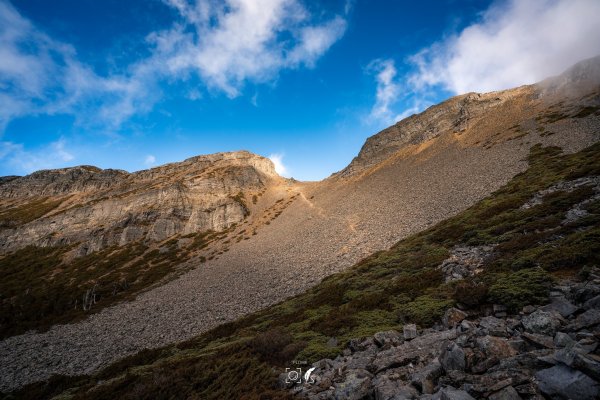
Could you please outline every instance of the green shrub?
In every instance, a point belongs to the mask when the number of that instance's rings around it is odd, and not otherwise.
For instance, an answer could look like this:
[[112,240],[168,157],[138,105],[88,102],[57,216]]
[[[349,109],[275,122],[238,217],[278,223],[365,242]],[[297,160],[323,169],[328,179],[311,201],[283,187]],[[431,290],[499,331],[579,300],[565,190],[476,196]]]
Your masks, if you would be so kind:
[[417,298],[413,301],[399,307],[400,315],[405,321],[414,322],[421,326],[430,326],[443,315],[446,309],[452,306],[453,301],[446,299],[440,299],[432,297],[429,295],[425,295]]
[[491,301],[507,306],[510,310],[515,311],[519,310],[524,306],[530,304],[542,304],[547,302],[549,289],[553,280],[548,273],[541,268],[530,268],[521,270],[516,272],[499,276],[490,287],[489,292],[489,297]]

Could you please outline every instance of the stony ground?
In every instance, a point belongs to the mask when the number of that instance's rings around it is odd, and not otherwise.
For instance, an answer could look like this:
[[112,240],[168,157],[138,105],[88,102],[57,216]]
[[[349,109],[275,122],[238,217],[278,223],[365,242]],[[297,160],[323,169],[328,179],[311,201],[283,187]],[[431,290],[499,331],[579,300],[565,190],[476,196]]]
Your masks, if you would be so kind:
[[190,264],[198,267],[173,281],[140,295],[136,300],[103,310],[80,323],[56,326],[46,333],[31,332],[8,338],[0,343],[0,390],[8,390],[58,374],[75,375],[89,373],[117,359],[145,348],[153,348],[189,338],[226,321],[230,321],[298,293],[317,283],[324,277],[347,267],[368,254],[388,247],[398,240],[459,212],[498,188],[526,167],[525,158],[533,144],[559,145],[570,153],[598,140],[600,123],[597,118],[565,119],[548,124],[542,131],[534,122],[535,110],[523,110],[519,102],[506,107],[522,117],[525,135],[498,136],[497,131],[516,116],[509,113],[494,115],[479,120],[462,132],[449,131],[420,144],[410,145],[389,157],[386,161],[350,177],[339,177],[313,184],[292,183],[273,188],[261,202],[286,197],[290,202],[277,218],[261,222],[261,215],[255,215],[250,223],[257,231],[257,235],[233,245],[217,259],[200,265],[195,259]]
[[551,303],[543,307],[527,306],[518,314],[508,315],[505,307],[497,305],[478,311],[465,311],[455,308],[447,310],[442,323],[436,327],[418,332],[415,325],[405,325],[403,333],[392,331],[380,332],[364,340],[353,340],[337,359],[324,359],[313,363],[314,369],[309,380],[291,380],[285,372],[280,377],[280,385],[287,388],[299,398],[318,399],[360,399],[373,398],[383,400],[406,399],[428,399],[466,400],[485,398],[493,400],[541,399],[545,398],[591,400],[600,398],[600,269],[586,282],[565,282],[551,291]]

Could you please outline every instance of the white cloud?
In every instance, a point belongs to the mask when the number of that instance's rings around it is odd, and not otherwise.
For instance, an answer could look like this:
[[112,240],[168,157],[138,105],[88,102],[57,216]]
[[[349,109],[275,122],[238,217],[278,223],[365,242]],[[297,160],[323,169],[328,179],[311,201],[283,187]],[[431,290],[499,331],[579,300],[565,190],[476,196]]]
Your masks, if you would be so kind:
[[145,165],[150,166],[154,165],[156,162],[156,157],[153,155],[150,154],[145,157],[144,162]]
[[377,85],[375,103],[371,110],[370,117],[373,120],[388,124],[395,122],[394,114],[391,108],[392,104],[396,102],[400,93],[400,86],[395,80],[397,73],[395,66],[394,61],[389,59],[378,59],[371,62],[367,68],[368,71],[375,74],[375,79]]
[[[260,83],[276,79],[279,71],[304,66],[310,67],[345,33],[346,21],[338,16],[322,20],[310,14],[298,0],[228,0],[224,2],[209,0],[164,0],[165,4],[179,11],[180,16],[169,29],[150,33],[145,40],[150,54],[147,58],[134,61],[119,74],[100,75],[90,66],[80,61],[74,48],[50,37],[25,18],[7,1],[0,0],[0,135],[12,119],[27,115],[50,114],[67,114],[75,116],[78,124],[101,128],[106,131],[116,131],[133,116],[149,112],[162,96],[159,83],[183,81],[198,76],[206,87],[231,97],[239,96],[246,82]],[[203,96],[198,88],[182,94],[195,101]]]
[[600,2],[596,0],[532,0],[526,1],[511,0],[495,3],[483,13],[480,21],[469,26],[456,35],[423,50],[412,58],[418,71],[409,78],[415,90],[438,85],[454,93],[463,93],[471,91],[483,92],[503,89],[536,82],[553,75],[560,73],[578,61],[600,54]]
[[[196,72],[211,89],[222,91],[230,97],[238,97],[246,81],[263,82],[274,79],[281,69],[296,68],[302,65],[310,67],[343,35],[347,23],[340,15],[324,22],[312,23],[312,17],[298,0],[231,0],[221,3],[204,0],[199,0],[190,3],[186,0],[164,0],[167,4],[178,10],[184,21],[169,30],[153,34],[151,38],[156,44],[157,56],[164,59],[170,74],[184,75]],[[193,34],[188,33],[191,27]]]
[[283,154],[279,153],[274,153],[268,156],[268,157],[273,163],[275,167],[276,172],[280,175],[282,176],[286,176],[287,172],[288,172],[286,167],[283,163]]
[[67,145],[64,137],[45,146],[34,150],[26,150],[23,144],[5,141],[0,143],[0,162],[9,166],[20,173],[27,174],[42,169],[46,169],[64,167],[76,157],[66,149]]

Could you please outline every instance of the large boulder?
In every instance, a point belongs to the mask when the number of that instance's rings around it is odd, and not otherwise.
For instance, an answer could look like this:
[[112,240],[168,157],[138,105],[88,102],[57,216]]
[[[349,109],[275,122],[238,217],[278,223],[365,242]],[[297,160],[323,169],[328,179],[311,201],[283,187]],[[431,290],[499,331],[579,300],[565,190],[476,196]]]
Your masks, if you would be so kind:
[[594,326],[600,324],[600,310],[593,308],[591,308],[578,316],[574,322],[571,326],[573,329],[577,330],[585,328]]
[[411,383],[415,386],[424,394],[433,394],[435,389],[438,378],[443,375],[443,368],[439,360],[435,359],[424,368],[416,372],[411,375]]
[[570,316],[579,309],[563,296],[558,297],[553,297],[551,303],[541,308],[544,311],[552,312],[556,312],[562,316],[562,317],[566,318]]
[[443,324],[447,328],[452,328],[459,324],[467,317],[466,313],[456,308],[452,307],[446,311],[442,319]]
[[403,327],[403,331],[404,339],[409,340],[416,338],[418,334],[417,333],[417,328],[415,324],[408,324]]
[[440,355],[440,362],[443,367],[445,371],[449,371],[454,370],[464,371],[466,367],[466,359],[464,350],[460,347],[454,343],[450,342],[445,342],[442,347],[442,351]]
[[507,329],[506,322],[502,319],[497,318],[493,316],[488,316],[481,319],[479,323],[480,328],[483,328],[486,334],[494,336],[507,337]]
[[526,331],[531,333],[547,335],[554,336],[557,329],[560,325],[560,320],[552,313],[540,310],[537,310],[531,314],[526,316],[522,318],[522,323]]
[[559,365],[539,371],[535,375],[538,381],[538,386],[541,392],[553,399],[566,399],[589,400],[594,400],[600,398],[600,384],[588,376],[579,371],[574,370],[564,365]]
[[511,357],[515,355],[516,351],[507,339],[497,337],[488,335],[483,337],[477,338],[476,342],[477,348],[483,352],[487,357],[494,357],[499,360]]

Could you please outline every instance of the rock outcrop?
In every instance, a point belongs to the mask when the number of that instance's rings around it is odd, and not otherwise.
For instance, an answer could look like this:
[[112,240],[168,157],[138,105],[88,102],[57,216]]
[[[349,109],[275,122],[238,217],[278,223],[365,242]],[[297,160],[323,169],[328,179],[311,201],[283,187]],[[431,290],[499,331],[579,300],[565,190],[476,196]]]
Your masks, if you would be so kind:
[[[290,390],[298,398],[339,400],[372,398],[385,400],[400,399],[540,399],[544,398],[592,400],[600,397],[600,319],[591,316],[599,314],[598,297],[600,290],[600,270],[594,269],[591,280],[584,282],[565,282],[553,290],[553,303],[543,307],[528,306],[520,313],[511,315],[501,312],[486,316],[475,310],[463,311],[450,308],[437,328],[421,330],[417,335],[404,336],[395,331],[381,332],[363,339],[352,340],[342,355],[334,359],[324,359],[314,363],[313,382],[296,383]],[[552,305],[570,303],[569,309]]]
[[[55,170],[38,171],[28,176],[0,181],[1,214],[0,218],[3,222],[0,232],[0,251],[6,252],[29,245],[46,246],[76,244],[80,245],[79,254],[86,254],[114,245],[123,245],[135,241],[161,241],[178,234],[184,235],[204,231],[220,231],[242,221],[248,214],[247,202],[251,196],[262,192],[274,181],[280,180],[270,160],[250,153],[242,151],[201,156],[135,173],[85,166]],[[23,215],[24,221],[20,221],[15,215]]]

